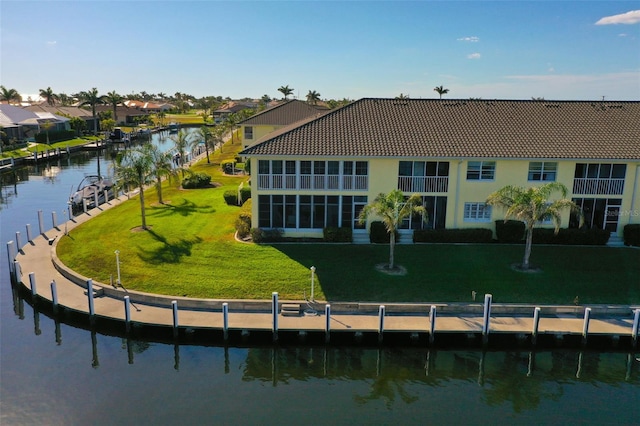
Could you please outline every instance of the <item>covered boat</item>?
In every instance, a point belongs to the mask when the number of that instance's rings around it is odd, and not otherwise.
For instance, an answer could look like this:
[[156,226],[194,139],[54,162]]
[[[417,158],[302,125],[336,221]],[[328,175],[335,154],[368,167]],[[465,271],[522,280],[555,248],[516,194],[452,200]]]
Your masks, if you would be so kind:
[[74,210],[79,210],[83,209],[83,200],[86,200],[87,207],[96,207],[96,192],[98,205],[102,204],[112,198],[113,198],[113,182],[110,180],[98,175],[88,175],[81,181],[76,190],[70,197],[70,202]]

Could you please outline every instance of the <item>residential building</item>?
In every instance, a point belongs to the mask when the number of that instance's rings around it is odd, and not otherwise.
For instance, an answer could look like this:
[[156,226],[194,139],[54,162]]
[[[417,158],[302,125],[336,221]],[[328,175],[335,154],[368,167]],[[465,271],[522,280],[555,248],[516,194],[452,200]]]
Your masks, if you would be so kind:
[[0,125],[5,133],[7,140],[15,140],[19,142],[26,141],[34,141],[36,134],[45,131],[70,130],[69,118],[46,111],[33,111],[20,107],[4,104],[0,104]]
[[312,105],[302,101],[293,99],[279,103],[260,112],[238,123],[241,129],[242,140],[243,148],[247,148],[262,138],[284,127],[303,120],[307,120],[311,118],[316,118],[330,110],[326,106]]
[[[252,166],[252,227],[283,230],[287,237],[322,237],[323,228],[332,226],[353,228],[355,241],[366,236],[368,224],[359,224],[358,216],[363,207],[379,194],[399,189],[408,195],[415,193],[422,195],[428,218],[412,217],[405,220],[400,231],[401,242],[409,242],[414,229],[482,227],[494,230],[494,220],[504,219],[504,213],[485,204],[487,195],[507,185],[528,187],[550,182],[562,182],[569,190],[568,196],[584,210],[585,226],[603,228],[620,235],[626,223],[640,223],[640,102],[386,99],[365,98],[315,118],[283,128],[261,138],[239,154],[250,158]],[[578,217],[567,212],[562,219],[562,227],[578,226]]]

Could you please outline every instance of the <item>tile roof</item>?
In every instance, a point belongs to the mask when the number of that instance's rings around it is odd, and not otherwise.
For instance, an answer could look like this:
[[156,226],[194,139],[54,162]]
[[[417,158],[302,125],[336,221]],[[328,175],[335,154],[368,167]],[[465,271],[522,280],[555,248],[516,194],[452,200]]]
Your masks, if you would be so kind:
[[364,98],[312,120],[287,127],[266,137],[240,154],[247,155],[375,157],[436,157],[576,159],[627,159],[640,160],[640,102],[588,101],[451,100],[388,99]]
[[283,102],[262,111],[246,119],[239,123],[241,125],[276,125],[283,126],[291,124],[310,117],[316,117],[329,111],[327,107],[315,106],[295,99]]

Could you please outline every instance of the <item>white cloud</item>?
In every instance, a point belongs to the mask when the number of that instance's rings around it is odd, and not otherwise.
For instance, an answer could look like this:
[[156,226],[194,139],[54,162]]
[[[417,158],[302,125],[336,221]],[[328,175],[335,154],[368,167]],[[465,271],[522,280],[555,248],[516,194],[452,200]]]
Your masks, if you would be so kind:
[[604,17],[597,21],[594,25],[626,24],[633,24],[640,23],[640,10],[634,10],[621,14]]
[[57,43],[57,41],[48,41],[47,40],[46,45],[51,46],[55,46]]
[[475,36],[472,36],[468,37],[464,37],[456,39],[459,41],[472,42],[477,42],[479,41],[479,37]]
[[481,58],[481,54],[476,52],[468,55],[467,56],[468,59],[479,59]]

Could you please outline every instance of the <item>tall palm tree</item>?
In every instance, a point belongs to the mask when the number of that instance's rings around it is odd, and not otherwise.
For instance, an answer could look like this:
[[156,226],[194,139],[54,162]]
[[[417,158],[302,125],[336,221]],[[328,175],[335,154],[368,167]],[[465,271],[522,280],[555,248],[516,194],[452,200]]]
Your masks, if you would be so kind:
[[123,102],[125,98],[114,91],[113,91],[106,93],[108,94],[103,97],[104,98],[104,102],[112,106],[113,110],[113,118],[116,124],[118,123],[117,112],[117,105]]
[[393,270],[395,266],[394,252],[395,246],[395,233],[404,218],[415,213],[422,215],[424,221],[427,217],[427,213],[422,203],[422,197],[418,194],[413,194],[407,200],[402,191],[396,189],[387,194],[381,193],[370,203],[365,206],[361,212],[358,219],[361,224],[365,222],[367,218],[373,215],[379,217],[384,224],[386,229],[390,236],[390,249],[388,269]]
[[182,171],[182,175],[184,178],[184,163],[185,153],[187,148],[190,144],[190,135],[182,128],[177,134],[170,136],[174,144],[175,151],[179,154],[179,165]]
[[46,89],[40,89],[39,94],[40,97],[44,99],[47,103],[48,105],[53,106],[60,100],[59,95],[55,94],[52,90],[50,86]]
[[211,129],[207,126],[201,126],[196,133],[197,137],[198,135],[204,143],[207,160],[207,163],[210,163],[209,153],[209,149],[213,140],[212,136],[213,136]]
[[442,85],[440,86],[436,86],[433,90],[437,92],[439,95],[441,100],[443,94],[447,94],[449,91],[449,89],[444,88]]
[[22,99],[19,93],[14,89],[8,89],[4,87],[6,86],[0,86],[0,102],[6,102],[7,104],[11,104],[12,102],[19,103],[23,100]]
[[231,133],[231,142],[233,145],[234,141],[234,132],[238,122],[240,121],[238,115],[234,113],[232,113],[227,115],[223,123],[224,127],[230,131]]
[[[578,212],[579,208],[573,201],[566,198],[568,190],[561,182],[551,182],[538,187],[525,188],[509,185],[489,195],[486,201],[488,205],[501,207],[506,210],[505,215],[505,221],[511,218],[525,222],[526,236],[525,252],[521,266],[521,270],[528,270],[530,266],[530,258],[532,243],[533,229],[536,224],[548,220],[552,220],[555,227],[555,233],[559,231],[561,220],[561,213],[567,209]],[[560,193],[561,199],[550,200],[551,196],[556,192]]]
[[293,93],[294,89],[289,87],[288,85],[284,86],[279,87],[281,88],[276,89],[284,95],[284,100],[287,100],[287,97]]
[[321,95],[318,92],[309,90],[308,94],[306,96],[307,101],[309,104],[316,105],[319,100]]
[[132,185],[139,187],[142,225],[142,229],[147,230],[144,194],[144,187],[150,182],[153,169],[153,163],[150,144],[146,144],[135,148],[123,151],[116,159],[115,172],[116,181],[120,187]]
[[72,97],[64,93],[60,93],[56,96],[58,96],[58,102],[60,102],[61,106],[70,106],[72,105],[74,101]]
[[105,97],[98,94],[98,90],[94,87],[89,91],[83,91],[78,94],[78,97],[80,101],[79,106],[91,105],[92,113],[94,124],[94,135],[97,135],[98,131],[98,125],[96,111],[96,105],[105,103]]
[[164,204],[162,192],[162,178],[166,176],[170,178],[175,175],[175,171],[172,166],[172,156],[170,151],[163,151],[155,145],[149,144],[149,152],[152,164],[152,173],[155,179],[155,185],[159,203]]
[[405,95],[402,93],[400,93],[395,99],[403,100],[404,99],[409,99],[409,95]]

